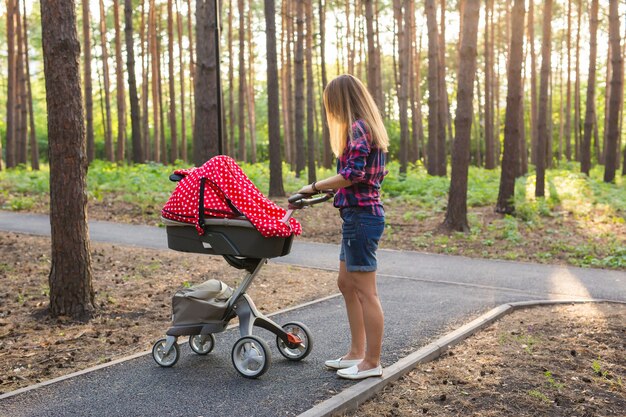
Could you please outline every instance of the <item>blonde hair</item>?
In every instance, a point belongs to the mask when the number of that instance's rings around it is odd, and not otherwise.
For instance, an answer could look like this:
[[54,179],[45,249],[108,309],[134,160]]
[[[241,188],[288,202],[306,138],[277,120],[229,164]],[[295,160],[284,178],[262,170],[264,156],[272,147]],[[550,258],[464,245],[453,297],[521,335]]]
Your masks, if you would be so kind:
[[353,140],[353,133],[351,127],[354,122],[360,119],[364,120],[370,133],[372,146],[387,152],[389,140],[381,115],[370,93],[359,79],[349,74],[345,74],[337,77],[328,83],[324,91],[323,100],[326,111],[330,134],[330,143],[334,154],[339,157],[343,152],[347,144],[347,138]]

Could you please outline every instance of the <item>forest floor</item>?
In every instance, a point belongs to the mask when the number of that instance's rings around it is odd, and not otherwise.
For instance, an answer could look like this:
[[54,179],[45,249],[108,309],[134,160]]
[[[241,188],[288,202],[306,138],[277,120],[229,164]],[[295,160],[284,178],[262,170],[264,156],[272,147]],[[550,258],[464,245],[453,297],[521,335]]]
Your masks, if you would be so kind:
[[[538,307],[515,312],[456,347],[442,359],[423,365],[358,409],[358,416],[461,415],[556,415],[571,416],[622,415],[626,405],[626,307],[612,305]],[[225,267],[221,258],[91,243],[97,311],[90,323],[79,323],[65,317],[51,319],[47,312],[49,291],[47,281],[50,264],[50,238],[5,233],[0,234],[0,394],[149,349],[169,325],[171,297],[176,288],[216,277],[236,287],[242,272]],[[582,220],[563,213],[541,219],[543,233],[519,228],[512,232],[492,208],[471,209],[482,231],[480,235],[441,234],[435,231],[443,219],[442,214],[424,217],[405,204],[386,205],[388,226],[381,247],[490,258],[559,264],[579,264],[579,260],[558,250],[559,245],[572,247],[593,245],[598,257],[605,245],[626,246],[626,227],[623,222],[603,222],[601,212]],[[268,264],[249,291],[262,311],[268,313],[336,293],[335,273]],[[139,209],[129,204],[106,198],[89,204],[89,219],[158,225],[158,209]],[[338,243],[339,217],[329,203],[296,213],[304,228],[302,239]],[[36,212],[47,212],[43,204],[30,209]]]

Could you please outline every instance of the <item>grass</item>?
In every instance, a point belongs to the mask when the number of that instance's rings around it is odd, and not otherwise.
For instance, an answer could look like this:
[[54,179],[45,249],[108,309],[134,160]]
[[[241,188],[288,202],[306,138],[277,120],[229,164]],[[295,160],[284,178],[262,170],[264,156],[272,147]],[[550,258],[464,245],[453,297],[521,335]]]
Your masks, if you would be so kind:
[[[493,212],[499,189],[500,171],[470,167],[467,199],[470,233],[441,236],[427,232],[411,236],[412,248],[419,250],[435,250],[444,253],[463,253],[459,248],[473,244],[479,257],[485,254],[511,260],[527,258],[528,247],[524,248],[525,241],[534,239],[540,241],[540,247],[532,247],[532,259],[539,262],[553,262],[558,259],[577,266],[626,269],[626,242],[623,231],[626,218],[626,179],[617,176],[615,184],[603,183],[603,168],[596,166],[588,177],[580,173],[578,164],[570,163],[546,172],[546,197],[535,198],[535,175],[531,173],[516,180],[515,197],[516,213],[512,216],[492,216],[485,222],[484,213]],[[103,203],[118,202],[137,208],[136,212],[154,214],[168,198],[175,187],[167,178],[175,168],[188,168],[188,164],[179,161],[171,166],[154,163],[130,165],[96,161],[89,168],[87,179],[87,192],[90,200]],[[401,222],[415,224],[443,218],[448,202],[449,178],[429,176],[421,164],[411,166],[405,176],[400,176],[398,162],[389,162],[389,172],[383,184],[382,198],[390,213],[396,211]],[[45,165],[40,172],[23,167],[0,171],[0,209],[16,211],[36,211],[38,207],[46,207],[49,199],[49,168]],[[242,162],[241,168],[263,193],[267,194],[269,187],[269,167],[267,163],[248,164]],[[308,183],[308,175],[304,172],[297,176],[283,163],[283,185],[288,195]],[[385,235],[391,241],[401,233],[401,229],[389,226]],[[316,173],[318,179],[334,175],[334,169],[319,168]],[[476,215],[481,208],[483,214]]]

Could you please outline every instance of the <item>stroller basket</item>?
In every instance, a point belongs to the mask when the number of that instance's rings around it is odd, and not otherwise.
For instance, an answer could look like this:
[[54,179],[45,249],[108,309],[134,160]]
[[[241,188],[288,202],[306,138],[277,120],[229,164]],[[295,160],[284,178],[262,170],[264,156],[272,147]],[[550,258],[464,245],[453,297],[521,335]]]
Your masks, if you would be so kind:
[[206,219],[204,227],[205,233],[200,236],[193,225],[162,218],[166,228],[169,248],[177,251],[217,255],[229,255],[252,258],[273,258],[287,255],[290,251],[293,239],[293,235],[286,237],[274,237],[266,238],[248,221],[244,219]]

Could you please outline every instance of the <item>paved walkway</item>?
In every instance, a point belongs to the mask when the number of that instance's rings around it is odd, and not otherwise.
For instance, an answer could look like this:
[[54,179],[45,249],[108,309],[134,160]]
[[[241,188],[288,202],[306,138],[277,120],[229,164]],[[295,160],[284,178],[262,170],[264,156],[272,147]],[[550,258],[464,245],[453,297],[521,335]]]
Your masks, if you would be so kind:
[[[340,380],[323,367],[324,360],[342,355],[348,343],[348,326],[341,297],[334,297],[272,317],[279,323],[294,320],[305,322],[312,331],[315,345],[308,359],[298,363],[284,361],[275,347],[274,336],[261,329],[257,334],[269,341],[274,359],[270,370],[259,380],[249,380],[239,377],[230,362],[230,350],[239,333],[231,330],[218,335],[215,351],[204,357],[193,354],[185,343],[181,347],[181,358],[174,368],[159,368],[148,354],[128,361],[0,400],[0,416],[242,416],[290,416],[297,415],[351,386],[351,382]],[[388,366],[448,331],[503,303],[543,299],[592,298],[626,301],[626,273],[620,272],[497,261],[389,250],[380,250],[379,289],[385,313],[385,339],[383,349],[383,365]],[[93,241],[109,242],[166,250],[166,241],[164,228],[124,225],[106,222],[90,222],[90,236]],[[296,241],[289,255],[271,262],[329,269],[336,268],[338,246]],[[49,234],[48,217],[0,212],[0,230],[34,234]]]

